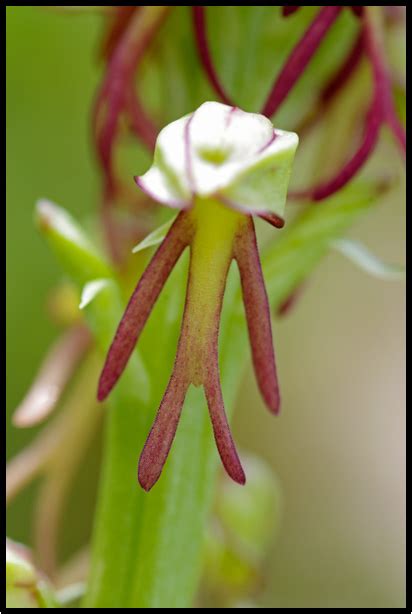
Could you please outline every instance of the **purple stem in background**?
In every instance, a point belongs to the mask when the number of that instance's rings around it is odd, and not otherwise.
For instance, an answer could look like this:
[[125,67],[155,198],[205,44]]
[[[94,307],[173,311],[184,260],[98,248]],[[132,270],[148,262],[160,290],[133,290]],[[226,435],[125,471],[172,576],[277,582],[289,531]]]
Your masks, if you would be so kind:
[[292,88],[303,72],[318,48],[324,37],[339,15],[343,7],[337,6],[325,6],[319,12],[291,53],[279,74],[265,103],[261,112],[268,117],[272,116],[286,98]]
[[127,102],[128,114],[132,128],[137,137],[145,144],[149,151],[153,152],[155,147],[158,131],[157,127],[154,124],[151,119],[147,114],[142,105],[137,93],[133,87],[130,89]]
[[325,103],[329,102],[345,85],[359,64],[363,54],[364,47],[363,34],[360,33],[355,42],[351,50],[341,66],[323,90],[321,97],[321,101]]
[[301,284],[290,293],[289,295],[277,309],[275,314],[279,317],[286,317],[295,306],[303,290],[303,284]]
[[272,413],[278,414],[280,407],[280,397],[276,367],[273,345],[270,315],[270,309],[260,262],[253,221],[251,217],[247,226],[236,239],[234,253],[239,269],[243,294],[243,298],[249,333],[254,368],[259,387],[266,404]]
[[215,91],[224,103],[231,106],[234,106],[229,97],[228,97],[221,84],[214,67],[209,47],[206,30],[205,15],[205,6],[192,6],[193,23],[195,35],[195,39],[201,62],[211,85]]
[[364,10],[364,6],[362,5],[358,6],[350,6],[351,9],[355,16],[360,18],[363,16]]
[[101,54],[104,60],[109,60],[118,42],[128,25],[131,17],[135,11],[140,9],[142,7],[130,6],[118,6],[114,7],[115,11],[112,21],[104,40],[101,49]]
[[[109,201],[112,197],[115,190],[115,183],[112,168],[112,150],[117,131],[120,113],[124,110],[137,66],[155,35],[166,13],[162,14],[142,33],[136,34],[136,30],[139,30],[140,20],[145,18],[143,11],[151,7],[143,7],[138,12],[134,12],[129,18],[127,25],[121,32],[121,36],[116,47],[111,54],[105,78],[98,94],[94,110],[94,128],[96,136],[97,148],[101,164],[105,174],[106,185],[105,190],[105,200]],[[141,122],[136,122],[135,126],[139,131],[141,138],[145,143],[145,134],[141,135]]]
[[406,154],[406,139],[405,132],[396,114],[393,102],[391,83],[382,54],[381,45],[370,18],[365,17],[362,38],[365,52],[371,64],[374,86],[373,99],[366,120],[363,140],[355,153],[345,165],[337,172],[333,178],[308,190],[290,194],[292,197],[305,198],[310,198],[315,201],[319,201],[329,197],[339,190],[351,180],[361,169],[375,148],[378,138],[380,129],[384,123],[388,124],[399,144],[404,155]]
[[[282,6],[282,16],[287,17],[298,11],[298,10],[303,7],[299,6],[291,6],[285,5],[287,6]],[[360,17],[363,15],[363,11],[364,7],[362,6],[351,6],[348,8],[350,8],[355,15],[355,16]]]
[[379,39],[377,34],[370,19],[365,19],[365,42],[366,52],[371,64],[373,73],[375,89],[375,97],[381,106],[382,122],[387,122],[399,144],[404,155],[406,154],[406,137],[405,132],[397,116],[393,101],[391,80],[383,57],[382,50],[383,42]]
[[101,401],[105,399],[121,375],[139,338],[140,334],[161,291],[174,266],[185,248],[191,240],[191,227],[182,212],[176,219],[164,240],[156,252],[141,278],[131,297],[108,353],[99,381],[98,392],[98,400]]
[[299,6],[289,6],[285,5],[287,6],[282,6],[282,13],[283,17],[287,17],[293,14],[298,11],[301,7]]
[[363,166],[374,149],[377,142],[381,125],[381,116],[378,104],[374,103],[368,114],[363,140],[361,144],[355,153],[350,159],[332,179],[311,189],[307,193],[303,192],[301,196],[308,196],[315,201],[319,201],[329,197],[347,184],[357,173]]
[[55,408],[66,386],[78,364],[90,346],[92,339],[89,331],[84,325],[78,325],[71,329],[58,339],[49,351],[29,391],[13,415],[13,422],[16,427],[30,427],[38,424],[46,419]]

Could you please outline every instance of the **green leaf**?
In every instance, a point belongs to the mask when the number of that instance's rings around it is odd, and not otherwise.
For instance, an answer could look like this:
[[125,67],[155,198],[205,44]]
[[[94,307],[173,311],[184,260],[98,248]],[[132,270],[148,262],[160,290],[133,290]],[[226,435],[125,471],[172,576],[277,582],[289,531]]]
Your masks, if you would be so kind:
[[89,282],[84,286],[82,291],[79,305],[79,309],[83,309],[90,304],[93,299],[97,296],[97,294],[107,287],[111,280],[105,279],[97,279]]
[[143,239],[143,240],[133,247],[132,252],[136,253],[153,246],[160,244],[167,234],[174,221],[177,218],[174,215],[171,219],[157,228]]
[[37,202],[35,212],[35,221],[40,231],[59,260],[66,273],[77,283],[82,285],[91,279],[111,276],[111,269],[101,254],[79,225],[66,210],[48,200],[42,199]]
[[388,263],[383,261],[360,243],[356,241],[348,239],[339,239],[331,242],[331,247],[346,257],[362,270],[371,275],[387,281],[397,281],[405,279],[405,267],[400,265]]

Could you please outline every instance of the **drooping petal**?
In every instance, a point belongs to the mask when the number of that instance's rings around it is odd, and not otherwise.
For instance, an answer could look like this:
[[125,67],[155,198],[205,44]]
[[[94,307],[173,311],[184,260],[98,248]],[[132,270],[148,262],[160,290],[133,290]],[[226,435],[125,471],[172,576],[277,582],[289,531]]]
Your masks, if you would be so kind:
[[138,479],[140,484],[144,490],[149,491],[159,478],[168,455],[174,438],[181,413],[184,401],[189,384],[183,370],[177,359],[175,368],[161,403],[154,423],[145,444],[139,460],[138,471]]
[[255,373],[261,393],[269,409],[274,413],[278,413],[280,408],[280,397],[273,345],[269,305],[262,272],[254,228],[253,220],[249,219],[247,223],[237,237],[235,242],[234,255],[238,264],[242,286],[243,296]]
[[181,213],[176,219],[163,242],[155,254],[141,278],[135,290],[132,295],[108,353],[104,367],[100,378],[98,390],[98,400],[105,399],[119,378],[125,367],[157,298],[175,264],[185,248],[190,243],[192,230],[190,220]]
[[217,348],[213,349],[212,354],[204,387],[216,443],[222,462],[229,476],[236,482],[243,485],[247,481],[237,453],[231,434],[225,411],[219,376],[217,360]]
[[262,110],[263,115],[270,117],[274,114],[285,99],[315,53],[327,32],[333,24],[339,15],[343,7],[339,6],[323,6],[319,12],[291,53],[279,74]]

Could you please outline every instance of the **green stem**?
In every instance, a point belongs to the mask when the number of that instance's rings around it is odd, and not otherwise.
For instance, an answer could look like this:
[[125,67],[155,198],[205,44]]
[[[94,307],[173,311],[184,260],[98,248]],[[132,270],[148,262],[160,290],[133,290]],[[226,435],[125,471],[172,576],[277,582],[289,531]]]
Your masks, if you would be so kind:
[[[105,462],[94,539],[93,558],[85,607],[178,608],[192,607],[201,571],[203,536],[212,498],[218,458],[202,389],[193,387],[189,390],[173,446],[160,480],[148,494],[137,485],[136,472],[137,460],[172,369],[181,317],[188,261],[186,257],[173,273],[165,287],[138,343],[153,379],[151,397],[146,403],[133,396],[132,373],[121,378],[111,400],[106,435]],[[278,307],[289,293],[309,273],[328,250],[329,241],[341,235],[375,200],[376,190],[366,186],[342,194],[310,210],[281,234],[280,240],[267,250],[263,264],[269,296],[273,307]],[[229,420],[233,410],[243,362],[249,351],[240,297],[239,279],[232,266],[229,273],[223,308],[220,337],[220,363],[225,404]]]

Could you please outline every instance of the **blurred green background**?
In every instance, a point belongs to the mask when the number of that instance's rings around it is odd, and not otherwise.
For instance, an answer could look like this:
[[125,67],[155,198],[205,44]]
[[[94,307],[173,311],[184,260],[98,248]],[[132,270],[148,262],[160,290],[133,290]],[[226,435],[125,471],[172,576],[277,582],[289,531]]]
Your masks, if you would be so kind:
[[[279,537],[269,555],[265,593],[262,602],[269,607],[404,607],[404,556],[405,522],[404,461],[405,450],[404,347],[404,285],[382,282],[367,276],[337,255],[331,254],[308,282],[305,293],[290,316],[275,323],[274,330],[284,402],[282,416],[275,421],[262,407],[250,369],[243,384],[233,433],[241,446],[267,458],[277,473],[284,493],[284,516]],[[83,217],[96,208],[98,197],[98,174],[90,143],[90,106],[101,69],[97,60],[101,18],[94,15],[68,16],[51,10],[28,7],[7,7],[7,456],[13,456],[36,432],[13,429],[9,417],[29,385],[38,364],[57,331],[48,318],[44,307],[49,290],[59,278],[59,270],[32,224],[34,201],[44,195]],[[404,261],[404,188],[402,180],[397,190],[353,230],[352,235],[389,261]],[[34,486],[21,495],[10,508],[7,521],[8,536],[30,544],[29,512]],[[80,544],[91,528],[72,502],[71,523],[63,540]],[[389,139],[382,144],[375,163],[398,173],[401,166]],[[91,504],[94,492],[85,476],[75,492]]]

